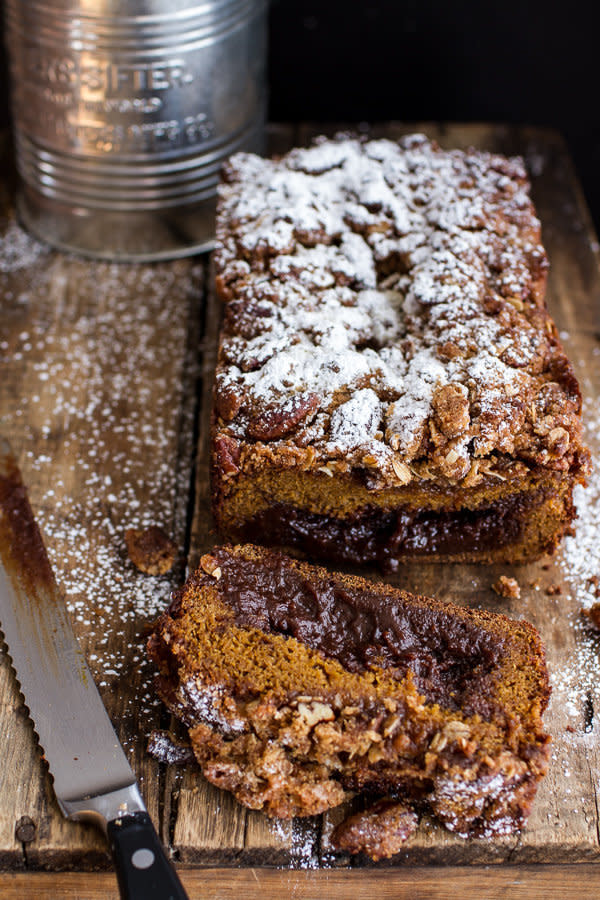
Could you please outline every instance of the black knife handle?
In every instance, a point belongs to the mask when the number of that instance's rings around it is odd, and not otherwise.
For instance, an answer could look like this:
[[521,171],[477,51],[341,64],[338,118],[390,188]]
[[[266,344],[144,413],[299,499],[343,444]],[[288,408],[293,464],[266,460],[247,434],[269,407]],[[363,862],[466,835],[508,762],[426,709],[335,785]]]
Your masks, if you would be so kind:
[[107,827],[109,843],[114,860],[120,893],[122,900],[189,900],[183,888],[175,870],[167,858],[151,820],[147,812],[135,812],[109,821]]

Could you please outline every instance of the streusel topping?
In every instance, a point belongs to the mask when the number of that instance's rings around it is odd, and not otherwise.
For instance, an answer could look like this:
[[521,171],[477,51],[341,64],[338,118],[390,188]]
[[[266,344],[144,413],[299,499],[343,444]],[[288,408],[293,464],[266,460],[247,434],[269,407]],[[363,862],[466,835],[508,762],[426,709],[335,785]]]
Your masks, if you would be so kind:
[[407,483],[415,476],[477,481],[481,460],[506,457],[566,470],[580,450],[579,391],[544,304],[546,258],[522,160],[476,151],[444,151],[423,136],[416,134],[397,143],[386,140],[322,139],[311,148],[294,150],[277,161],[239,153],[230,160],[220,194],[216,264],[218,289],[228,303],[217,378],[217,409],[222,433],[232,442],[254,440],[293,465],[316,465],[331,472],[364,467],[373,485]]

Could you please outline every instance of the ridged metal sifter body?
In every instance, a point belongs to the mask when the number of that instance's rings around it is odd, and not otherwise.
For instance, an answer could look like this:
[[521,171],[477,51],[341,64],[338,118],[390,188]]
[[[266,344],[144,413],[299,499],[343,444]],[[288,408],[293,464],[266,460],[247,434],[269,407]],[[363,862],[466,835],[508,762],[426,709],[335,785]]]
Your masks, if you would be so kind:
[[21,185],[17,203],[22,222],[32,233],[53,245],[95,257],[128,260],[169,258],[209,249],[214,239],[215,194],[221,165],[230,154],[239,150],[262,151],[265,109],[266,8],[265,0],[214,0],[202,3],[174,0],[5,0],[6,38],[11,74],[13,122],[17,164]]

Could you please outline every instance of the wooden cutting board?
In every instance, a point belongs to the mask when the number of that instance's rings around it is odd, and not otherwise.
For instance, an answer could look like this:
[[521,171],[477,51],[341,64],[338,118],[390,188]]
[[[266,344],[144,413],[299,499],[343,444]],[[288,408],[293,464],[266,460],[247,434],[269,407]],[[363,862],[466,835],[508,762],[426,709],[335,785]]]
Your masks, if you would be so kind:
[[[594,602],[600,570],[600,536],[596,513],[600,492],[600,348],[598,244],[566,148],[558,135],[544,130],[485,125],[390,125],[371,130],[378,137],[422,130],[446,147],[474,146],[526,157],[551,265],[548,302],[584,390],[587,439],[597,463],[588,488],[578,496],[580,521],[555,558],[524,567],[408,565],[390,580],[402,587],[531,619],[545,639],[554,692],[545,722],[553,737],[552,765],[522,834],[493,841],[463,841],[427,819],[399,856],[374,866],[333,853],[328,838],[345,809],[311,820],[278,822],[240,807],[231,797],[206,784],[195,768],[165,767],[145,754],[148,733],[173,724],[152,693],[152,670],[143,652],[148,627],[203,551],[215,540],[210,517],[207,446],[211,385],[220,312],[211,290],[209,257],[143,266],[92,262],[49,250],[26,235],[15,222],[8,173],[0,192],[0,426],[16,452],[80,641],[105,703],[137,775],[151,815],[183,870],[193,896],[267,895],[346,896],[350,877],[358,898],[393,887],[395,896],[443,896],[445,877],[428,868],[414,869],[410,878],[398,867],[443,864],[465,897],[474,896],[490,876],[496,885],[524,884],[537,863],[561,864],[543,883],[545,896],[584,896],[600,883],[598,791],[600,775],[600,638],[582,611]],[[46,891],[49,877],[34,873],[72,870],[72,875],[55,876],[47,896],[117,897],[113,877],[76,874],[110,867],[105,841],[94,829],[65,821],[60,815],[6,656],[0,651],[0,866],[3,895],[16,898]],[[123,531],[160,524],[176,543],[180,554],[172,574],[156,577],[140,574],[127,559]],[[272,151],[277,152],[337,127],[271,128]],[[490,587],[501,573],[516,577],[522,589],[519,601],[500,599]],[[284,867],[283,876],[260,867]],[[503,863],[489,874],[488,863]]]

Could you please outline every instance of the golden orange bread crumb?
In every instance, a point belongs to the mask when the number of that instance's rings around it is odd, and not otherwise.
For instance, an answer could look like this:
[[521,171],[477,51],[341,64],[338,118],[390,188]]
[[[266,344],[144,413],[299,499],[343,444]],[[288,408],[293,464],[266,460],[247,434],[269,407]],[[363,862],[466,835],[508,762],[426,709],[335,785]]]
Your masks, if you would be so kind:
[[170,571],[175,562],[177,547],[170,537],[158,526],[154,525],[147,528],[130,528],[125,530],[124,536],[129,558],[138,569],[146,574],[153,575],[163,575]]

